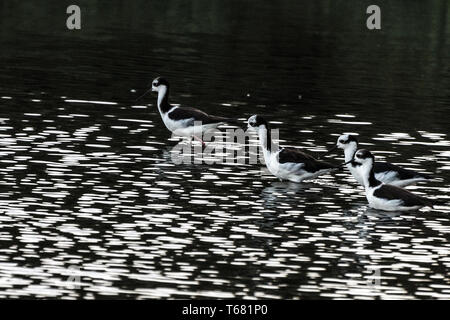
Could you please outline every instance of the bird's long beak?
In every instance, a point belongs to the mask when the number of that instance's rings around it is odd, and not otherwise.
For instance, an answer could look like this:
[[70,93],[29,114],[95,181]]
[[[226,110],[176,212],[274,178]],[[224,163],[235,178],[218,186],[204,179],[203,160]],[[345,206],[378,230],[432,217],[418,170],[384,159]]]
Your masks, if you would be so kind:
[[146,95],[151,91],[152,91],[152,88],[149,89],[136,99],[135,101],[137,101],[144,97]]
[[337,145],[336,145],[329,150],[323,154],[318,156],[317,158],[319,159],[320,158],[324,157],[329,154],[333,152],[333,151],[337,149]]
[[342,167],[352,162],[354,160],[352,159],[338,166],[341,167]]

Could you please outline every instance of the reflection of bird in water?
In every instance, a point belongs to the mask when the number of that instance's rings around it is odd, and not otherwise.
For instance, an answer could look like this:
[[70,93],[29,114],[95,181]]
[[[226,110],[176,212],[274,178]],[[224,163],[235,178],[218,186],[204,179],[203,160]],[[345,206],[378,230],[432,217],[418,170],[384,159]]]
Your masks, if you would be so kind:
[[321,186],[314,183],[305,183],[301,184],[292,182],[280,182],[276,181],[278,182],[273,182],[262,190],[261,196],[267,206],[278,206],[282,203],[297,201],[295,195],[303,189],[307,189]]
[[[342,211],[341,216],[347,218],[341,222],[343,227],[344,227],[353,234],[357,235],[358,239],[353,239],[348,243],[351,245],[359,241],[368,241],[365,243],[370,243],[373,241],[374,233],[378,228],[380,226],[396,226],[402,224],[402,220],[392,219],[401,215],[401,212],[386,212],[373,209],[367,206],[365,202],[357,200],[353,203],[349,209]],[[359,262],[370,260],[366,255],[362,255],[358,253],[355,257]],[[365,244],[361,246],[361,249],[367,248]]]
[[301,184],[292,182],[285,182],[273,181],[270,186],[264,188],[263,192],[277,192],[289,194],[294,194],[300,190],[319,186],[318,184],[312,183],[305,183]]
[[[195,154],[196,148],[192,148],[191,144],[183,140],[181,140],[176,144],[172,146],[167,146],[162,149],[162,155],[165,160],[174,164],[179,164],[184,163],[188,164],[193,162],[192,155]],[[197,150],[201,153],[202,150],[200,146],[200,150]]]
[[364,214],[365,216],[379,219],[383,221],[391,221],[391,218],[399,216],[403,213],[399,211],[382,211],[367,207],[367,208],[364,212]]
[[178,141],[175,145],[162,148],[162,155],[164,159],[170,160],[174,165],[183,164],[187,165],[192,164],[208,164],[230,162],[234,163],[236,157],[235,153],[229,153],[227,148],[233,148],[237,149],[241,146],[235,142],[230,143],[226,142],[224,135],[217,135],[211,143],[205,148],[200,145],[194,145],[185,140]]
[[172,146],[168,146],[162,149],[162,157],[173,164],[177,165],[182,164],[187,165],[204,162],[202,159],[204,158],[204,154],[202,146],[198,145],[194,145],[184,140],[180,140],[176,145]]

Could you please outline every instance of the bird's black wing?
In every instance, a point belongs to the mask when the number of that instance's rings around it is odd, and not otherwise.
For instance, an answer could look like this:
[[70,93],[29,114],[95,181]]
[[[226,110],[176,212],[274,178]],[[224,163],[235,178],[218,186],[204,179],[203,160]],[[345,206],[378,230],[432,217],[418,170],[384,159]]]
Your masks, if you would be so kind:
[[210,116],[204,112],[198,109],[192,108],[182,107],[178,107],[168,113],[169,118],[172,120],[179,121],[191,119],[194,121],[200,121],[204,123],[209,123],[210,119]]
[[202,122],[202,124],[207,124],[225,122],[234,122],[238,120],[221,117],[209,115],[206,113],[198,109],[189,107],[178,107],[173,110],[168,114],[169,118],[176,121],[179,120],[190,120],[187,124],[188,126],[194,124],[194,122]]
[[405,169],[390,163],[382,162],[375,162],[374,165],[374,173],[380,173],[388,171],[393,171],[397,172],[400,179],[404,180],[408,179],[419,178],[430,179],[430,177],[426,175],[418,173],[412,170]]
[[383,185],[374,191],[374,196],[385,199],[390,200],[402,200],[405,206],[409,207],[420,206],[432,206],[434,201],[419,196],[399,187],[387,184],[383,184]]
[[278,155],[278,160],[280,164],[287,163],[302,163],[305,165],[301,168],[309,172],[316,172],[323,169],[329,169],[337,167],[327,162],[318,160],[307,154],[299,150],[291,148],[283,148]]

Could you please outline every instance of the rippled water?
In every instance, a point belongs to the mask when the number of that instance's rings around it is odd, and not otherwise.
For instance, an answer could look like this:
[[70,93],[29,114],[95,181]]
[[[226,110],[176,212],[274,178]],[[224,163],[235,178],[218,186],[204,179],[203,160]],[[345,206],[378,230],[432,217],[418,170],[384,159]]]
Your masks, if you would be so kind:
[[[129,6],[119,1],[108,9],[93,1],[80,31],[70,32],[55,26],[62,22],[48,12],[65,12],[58,2],[41,7],[15,2],[2,3],[0,114],[0,297],[45,298],[332,298],[450,298],[450,205],[407,213],[387,213],[369,209],[362,188],[358,187],[347,170],[303,184],[281,182],[266,174],[261,164],[175,164],[170,151],[177,143],[166,130],[155,107],[155,96],[133,102],[155,75],[164,74],[172,83],[172,102],[198,107],[217,115],[235,115],[243,121],[254,113],[264,114],[280,132],[281,145],[301,147],[315,155],[331,147],[342,132],[358,133],[363,146],[372,150],[378,158],[439,177],[436,181],[407,188],[430,198],[449,199],[450,158],[449,113],[450,109],[449,32],[447,1],[390,5],[382,31],[374,34],[365,29],[365,7],[348,3],[339,6],[327,1],[303,3],[285,2],[261,5],[256,13],[248,2],[192,2],[172,1],[152,6],[143,1]],[[18,23],[31,9],[36,19],[31,22]],[[341,19],[341,10],[347,10],[350,19]],[[337,153],[335,161],[342,161],[344,155]]]

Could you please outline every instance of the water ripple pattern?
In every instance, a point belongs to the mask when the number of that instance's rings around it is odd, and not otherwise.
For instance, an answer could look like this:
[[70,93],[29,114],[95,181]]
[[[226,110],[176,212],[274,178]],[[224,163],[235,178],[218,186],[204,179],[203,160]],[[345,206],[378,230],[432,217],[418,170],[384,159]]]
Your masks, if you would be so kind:
[[[195,298],[292,299],[386,299],[450,299],[450,209],[449,205],[406,213],[387,213],[369,209],[363,192],[346,169],[300,185],[276,180],[261,164],[237,163],[175,163],[173,149],[179,141],[170,137],[156,108],[154,95],[134,102],[155,75],[163,74],[173,82],[172,102],[204,109],[212,114],[238,117],[242,122],[254,113],[263,113],[280,132],[280,144],[299,147],[315,156],[332,147],[341,133],[357,133],[362,147],[372,150],[377,158],[437,177],[434,181],[408,187],[413,193],[449,201],[450,161],[448,42],[438,40],[449,37],[444,21],[436,21],[411,29],[407,22],[369,37],[360,20],[344,19],[312,2],[305,3],[263,4],[258,11],[215,2],[207,9],[193,4],[189,21],[177,0],[170,0],[158,7],[138,1],[119,10],[97,8],[105,17],[88,19],[95,25],[85,24],[79,33],[53,29],[62,22],[54,20],[45,9],[18,2],[7,6],[46,17],[38,26],[23,24],[5,10],[0,13],[5,30],[15,30],[22,40],[17,42],[15,33],[1,33],[0,118],[0,298],[76,298],[173,299]],[[417,3],[391,6],[392,16],[409,17],[421,25],[438,9]],[[362,8],[344,3],[349,17],[361,17]],[[342,163],[344,156],[339,151],[327,160]],[[192,148],[189,158],[201,160],[203,155]],[[252,147],[258,143],[255,135],[247,141]],[[421,40],[423,45],[413,49],[410,44]],[[335,21],[333,28],[317,22]],[[220,161],[222,153],[207,156]],[[234,155],[248,161],[250,154]],[[429,26],[444,26],[437,32]],[[261,27],[261,21],[273,21]]]

